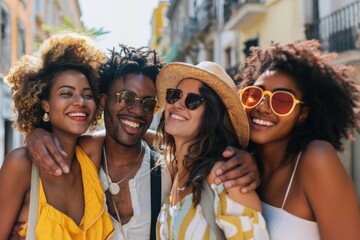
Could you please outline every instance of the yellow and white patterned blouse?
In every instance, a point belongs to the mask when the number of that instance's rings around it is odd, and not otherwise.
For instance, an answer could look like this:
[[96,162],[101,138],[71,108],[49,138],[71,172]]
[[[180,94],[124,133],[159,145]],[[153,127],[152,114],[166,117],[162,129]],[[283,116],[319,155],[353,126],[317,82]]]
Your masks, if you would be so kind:
[[[199,240],[202,239],[211,240],[216,238],[203,214],[203,210],[199,203],[195,208],[192,199],[192,194],[189,194],[174,206],[170,206],[170,202],[171,196],[167,197],[160,211],[157,222],[157,239],[165,240],[172,239],[180,240],[184,239],[188,240],[193,239]],[[222,229],[227,239],[235,240],[252,239],[269,239],[265,221],[261,213],[253,209],[240,204],[227,197],[222,184],[218,186],[212,183],[211,188],[215,192],[214,207],[217,225]]]

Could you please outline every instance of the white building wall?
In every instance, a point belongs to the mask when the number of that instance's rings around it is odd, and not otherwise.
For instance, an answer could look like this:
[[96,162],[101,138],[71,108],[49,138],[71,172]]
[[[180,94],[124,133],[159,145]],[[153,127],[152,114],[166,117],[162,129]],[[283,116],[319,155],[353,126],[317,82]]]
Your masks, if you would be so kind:
[[11,121],[12,117],[11,102],[12,100],[9,86],[1,80],[0,85],[0,100],[1,104],[0,117],[0,167],[4,160],[6,153],[13,149],[22,146],[22,137],[16,130],[12,128],[12,124]]

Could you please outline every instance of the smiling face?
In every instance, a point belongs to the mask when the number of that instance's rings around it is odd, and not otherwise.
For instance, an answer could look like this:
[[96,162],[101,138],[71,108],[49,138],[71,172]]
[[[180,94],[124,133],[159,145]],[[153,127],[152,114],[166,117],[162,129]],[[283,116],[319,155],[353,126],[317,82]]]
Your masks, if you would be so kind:
[[200,95],[199,89],[202,84],[200,81],[193,79],[185,79],[178,85],[177,89],[180,89],[182,92],[182,96],[179,100],[172,104],[166,103],[165,106],[165,131],[169,134],[173,136],[177,145],[180,144],[180,145],[191,140],[195,138],[198,133],[204,111],[205,111],[205,104],[201,104],[197,109],[191,110],[187,109],[185,105],[185,100],[188,94],[193,93]]
[[156,90],[154,82],[148,77],[142,74],[129,74],[114,80],[108,91],[108,96],[104,95],[101,100],[101,103],[104,108],[104,118],[107,135],[116,142],[125,146],[134,146],[139,142],[149,127],[151,123],[153,116],[146,113],[142,108],[141,101],[137,100],[134,106],[130,108],[125,107],[117,101],[117,93],[123,90],[128,90],[134,92],[137,98],[145,99],[150,98],[156,98]]
[[45,111],[49,113],[53,133],[57,134],[61,132],[65,132],[72,135],[78,136],[84,133],[88,129],[89,125],[93,122],[96,106],[91,88],[85,75],[78,71],[74,70],[66,70],[56,75],[53,80],[53,84],[50,90],[50,95],[49,100],[42,100],[42,106]]
[[[287,143],[290,139],[292,131],[298,122],[302,120],[305,116],[305,113],[302,113],[302,109],[300,104],[297,104],[292,112],[286,116],[278,116],[271,109],[269,101],[269,95],[265,95],[264,99],[260,103],[259,105],[251,109],[247,109],[247,114],[249,119],[250,129],[250,137],[251,141],[257,144],[266,144],[274,142],[283,141]],[[281,72],[272,71],[268,71],[263,74],[255,81],[254,86],[258,86],[265,90],[272,92],[279,90],[292,93],[296,99],[302,99],[302,94],[297,86],[295,81],[291,76]]]

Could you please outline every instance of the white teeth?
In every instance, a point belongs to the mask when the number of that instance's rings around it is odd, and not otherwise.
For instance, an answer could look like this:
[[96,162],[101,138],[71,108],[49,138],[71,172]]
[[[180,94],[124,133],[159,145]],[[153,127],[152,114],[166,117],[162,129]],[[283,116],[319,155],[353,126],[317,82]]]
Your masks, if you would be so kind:
[[74,117],[86,117],[86,114],[84,113],[70,113],[67,115]]
[[268,126],[273,126],[275,123],[268,121],[267,121],[260,119],[253,118],[252,121],[257,124],[259,125]]
[[121,120],[121,122],[130,127],[135,128],[139,128],[140,126],[140,124],[138,123],[127,120]]
[[171,114],[171,118],[178,120],[186,120],[186,119],[180,116],[175,114]]

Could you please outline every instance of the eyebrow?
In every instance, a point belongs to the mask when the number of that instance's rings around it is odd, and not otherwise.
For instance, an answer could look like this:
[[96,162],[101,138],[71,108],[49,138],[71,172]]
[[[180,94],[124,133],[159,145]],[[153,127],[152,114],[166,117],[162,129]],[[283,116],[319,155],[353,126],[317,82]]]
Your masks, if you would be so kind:
[[[280,91],[284,91],[289,92],[295,95],[296,95],[295,91],[292,90],[287,88],[276,88],[274,89],[270,92]],[[264,85],[253,85],[261,88],[264,90],[266,90]]]
[[[63,85],[59,87],[58,90],[62,89],[63,88],[69,88],[73,90],[75,90],[75,87],[68,85]],[[82,89],[84,90],[93,90],[89,87],[85,87],[85,88]]]

